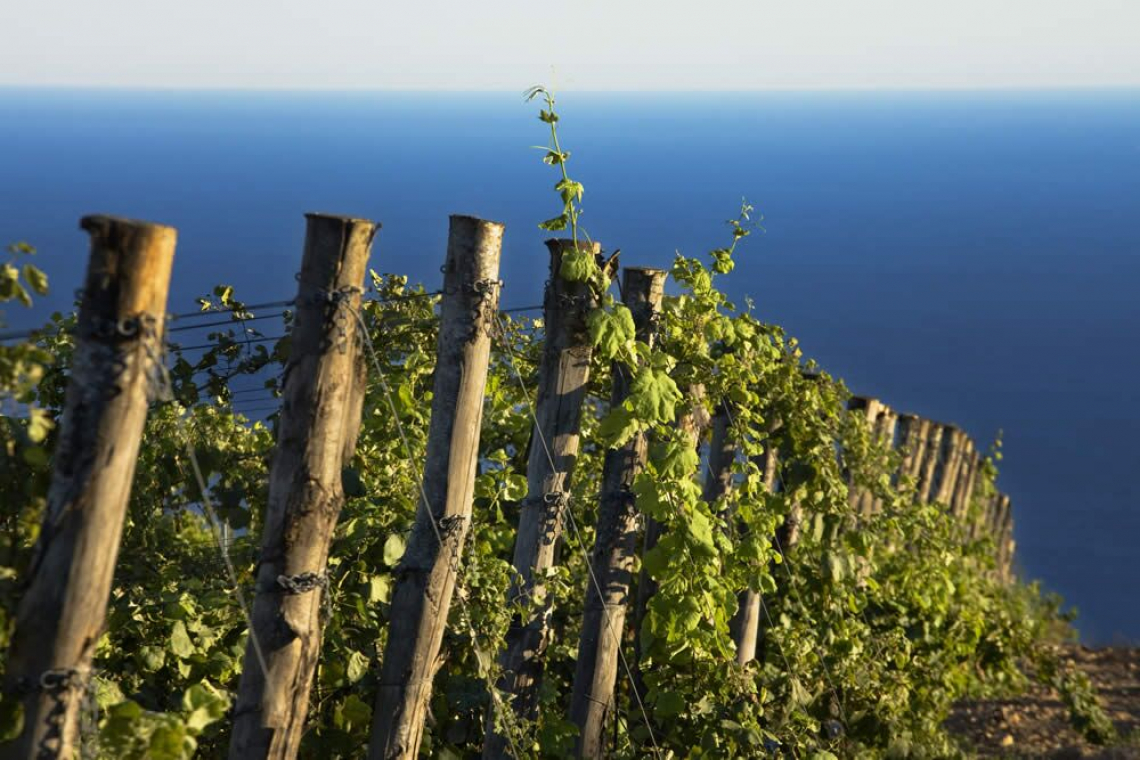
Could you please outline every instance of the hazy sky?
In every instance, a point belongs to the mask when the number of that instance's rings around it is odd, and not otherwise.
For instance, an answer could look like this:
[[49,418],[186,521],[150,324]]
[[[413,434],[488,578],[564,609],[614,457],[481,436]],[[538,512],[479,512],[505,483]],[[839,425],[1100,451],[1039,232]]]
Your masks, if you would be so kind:
[[563,89],[683,89],[1082,87],[1140,85],[1140,0],[641,0],[577,0],[556,3],[527,0],[165,0],[0,0],[0,85],[78,85],[148,87],[519,89],[537,81],[551,81]]

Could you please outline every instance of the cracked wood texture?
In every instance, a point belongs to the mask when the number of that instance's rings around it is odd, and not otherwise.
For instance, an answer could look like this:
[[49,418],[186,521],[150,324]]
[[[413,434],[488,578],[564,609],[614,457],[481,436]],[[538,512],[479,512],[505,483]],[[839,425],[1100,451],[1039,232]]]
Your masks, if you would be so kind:
[[472,509],[482,414],[493,326],[497,319],[499,288],[498,276],[503,225],[466,216],[452,216],[445,265],[438,352],[423,481],[426,503],[421,501],[404,557],[396,571],[397,579],[391,606],[388,638],[382,662],[368,754],[372,760],[412,760],[419,755],[433,679],[442,662],[440,651]]
[[[580,729],[574,753],[578,757],[600,758],[604,751],[603,733],[607,717],[612,718],[614,694],[637,547],[638,518],[631,486],[646,461],[648,443],[646,434],[637,434],[621,448],[608,450],[604,458],[598,522],[591,560],[597,587],[592,579],[587,580],[586,598],[571,699],[570,719]],[[624,303],[631,310],[638,338],[652,345],[654,317],[660,310],[666,273],[662,270],[627,268],[624,272],[622,292]],[[621,404],[629,394],[631,379],[628,370],[614,363],[611,405]]]
[[[366,220],[308,213],[290,358],[287,363],[278,438],[269,476],[269,494],[252,613],[254,634],[247,644],[238,694],[229,757],[236,760],[296,758],[299,750],[321,644],[323,587],[292,594],[278,579],[312,573],[325,577],[329,548],[343,502],[342,471],[352,456],[362,405],[362,342],[355,313],[360,307],[363,281],[377,224]],[[262,649],[266,669],[263,673],[253,637]]]
[[90,235],[91,249],[78,320],[78,337],[63,411],[44,523],[27,573],[25,590],[19,604],[5,678],[5,691],[23,694],[24,726],[21,735],[0,747],[0,757],[10,760],[29,758],[69,758],[77,756],[78,711],[84,696],[95,646],[102,632],[112,578],[148,406],[148,395],[160,360],[166,301],[177,234],[172,227],[104,216],[88,216],[79,223]]
[[[559,276],[563,253],[575,251],[573,240],[547,240],[550,257],[550,275],[544,297],[545,336],[534,405],[535,424],[532,431],[527,470],[528,493],[522,502],[513,560],[517,580],[510,592],[511,600],[528,600],[525,617],[513,619],[499,660],[503,671],[497,686],[506,695],[512,695],[511,706],[517,716],[530,721],[536,717],[539,688],[543,672],[543,657],[550,640],[550,618],[553,611],[545,592],[544,574],[557,564],[563,529],[563,511],[571,507],[561,495],[568,496],[580,441],[581,415],[589,380],[592,349],[586,317],[599,301],[589,283],[568,281]],[[509,757],[509,743],[489,715],[483,758]],[[596,242],[577,246],[597,256],[601,254],[601,244]]]

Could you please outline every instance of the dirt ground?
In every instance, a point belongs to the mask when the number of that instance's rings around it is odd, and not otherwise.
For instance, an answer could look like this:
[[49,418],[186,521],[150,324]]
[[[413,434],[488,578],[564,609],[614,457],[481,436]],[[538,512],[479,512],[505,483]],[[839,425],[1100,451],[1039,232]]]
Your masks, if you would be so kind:
[[1096,758],[1103,760],[1140,760],[1140,648],[1113,647],[1093,649],[1073,645],[1065,649],[1063,655],[1085,671],[1098,689],[1103,707],[1120,734],[1119,743],[1109,747],[1089,746],[1069,724],[1067,710],[1056,694],[1042,687],[1036,687],[1019,699],[964,702],[956,708],[947,725],[952,732],[965,738],[981,758],[1047,758],[1060,759]]

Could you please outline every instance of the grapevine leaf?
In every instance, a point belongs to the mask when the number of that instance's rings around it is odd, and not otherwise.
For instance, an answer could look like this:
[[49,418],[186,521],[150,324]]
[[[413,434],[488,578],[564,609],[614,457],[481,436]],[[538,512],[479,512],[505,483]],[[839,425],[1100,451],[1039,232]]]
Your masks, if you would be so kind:
[[635,337],[635,326],[630,310],[622,304],[616,304],[612,310],[601,308],[592,309],[587,318],[587,324],[592,344],[602,358],[608,360],[618,357]]
[[180,619],[174,623],[169,639],[171,651],[180,658],[184,659],[190,657],[194,652],[194,647],[189,637],[185,624]]
[[597,266],[593,254],[587,251],[574,250],[564,253],[561,260],[559,275],[562,279],[572,282],[589,282],[597,270]]
[[648,367],[642,367],[635,376],[631,386],[628,401],[635,417],[646,422],[665,424],[674,421],[676,404],[684,397],[674,380],[664,371]]
[[383,548],[383,559],[386,566],[393,567],[397,564],[404,554],[406,547],[406,540],[401,534],[391,534],[385,541]]

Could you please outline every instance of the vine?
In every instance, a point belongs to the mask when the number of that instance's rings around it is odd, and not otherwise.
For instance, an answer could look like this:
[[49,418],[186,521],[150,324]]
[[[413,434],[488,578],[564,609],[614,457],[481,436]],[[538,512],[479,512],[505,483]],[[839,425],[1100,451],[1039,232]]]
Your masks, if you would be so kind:
[[[676,757],[955,757],[963,752],[941,727],[954,701],[969,696],[1012,693],[1026,685],[1026,663],[1063,694],[1086,737],[1108,742],[1112,733],[1086,679],[1062,666],[1045,646],[1060,623],[1057,607],[1034,587],[997,579],[990,540],[968,540],[967,528],[938,505],[915,503],[913,482],[894,478],[899,455],[871,434],[864,419],[846,412],[847,389],[809,359],[794,338],[729,300],[722,285],[759,218],[746,201],[706,257],[675,255],[653,346],[636,337],[631,313],[609,293],[615,262],[599,258],[580,225],[584,187],[569,174],[552,91],[535,86],[526,100],[542,99],[539,118],[550,130],[543,160],[557,169],[561,213],[538,226],[572,236],[558,276],[591,284],[601,303],[586,318],[594,350],[582,433],[561,560],[543,583],[554,601],[539,718],[522,729],[525,751],[534,757],[565,757],[577,731],[566,717],[605,451],[642,432],[652,440],[647,465],[634,484],[637,509],[659,527],[658,543],[643,553],[641,568],[655,587],[642,619],[621,634],[631,657],[636,637],[641,684],[619,684],[610,750],[613,757],[644,757],[652,743],[636,702],[644,697],[656,743]],[[276,422],[241,413],[249,384],[271,400],[279,398],[293,315],[253,307],[221,285],[198,305],[224,323],[193,341],[170,340],[172,400],[156,403],[147,419],[105,634],[97,649],[94,697],[101,712],[90,746],[96,757],[223,757],[228,739],[226,711],[237,682],[247,631],[200,506],[206,494],[233,531],[228,547],[241,585],[251,585]],[[330,608],[302,756],[352,759],[367,741],[395,573],[416,511],[418,470],[427,436],[438,297],[398,276],[373,273],[361,314],[394,395],[395,419],[375,377],[370,377],[355,458],[342,474],[347,498],[328,561]],[[477,753],[484,736],[489,664],[473,651],[494,651],[510,623],[511,556],[530,443],[533,376],[542,350],[542,320],[501,318],[487,383],[472,531],[461,564],[467,612],[452,610],[423,747],[432,757],[461,758]],[[0,394],[4,398],[0,471],[0,646],[6,647],[22,566],[35,539],[74,340],[74,314],[60,315],[27,341],[0,347]],[[727,422],[732,488],[712,502],[703,498],[705,430],[685,422],[721,414]],[[16,266],[32,250],[18,245],[0,272],[0,301],[26,304],[48,287],[40,269]],[[746,591],[761,598],[761,643],[752,662],[737,666],[732,622]],[[1000,447],[987,457],[969,514],[976,521],[994,490]],[[870,517],[853,513],[851,488],[869,488],[884,506]],[[186,477],[185,430],[198,454],[209,494]],[[0,740],[18,730],[20,717],[11,700],[0,699]],[[614,373],[628,373],[631,393],[619,406],[608,403]],[[778,452],[777,482],[767,482],[757,459]],[[791,520],[798,521],[798,542],[781,545],[772,538]],[[276,323],[285,333],[277,339],[257,330]],[[404,452],[396,424],[406,432],[413,460]]]

